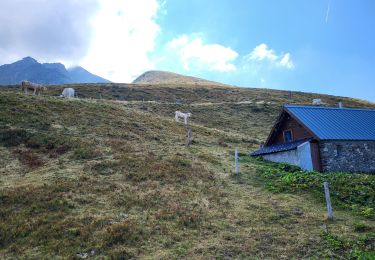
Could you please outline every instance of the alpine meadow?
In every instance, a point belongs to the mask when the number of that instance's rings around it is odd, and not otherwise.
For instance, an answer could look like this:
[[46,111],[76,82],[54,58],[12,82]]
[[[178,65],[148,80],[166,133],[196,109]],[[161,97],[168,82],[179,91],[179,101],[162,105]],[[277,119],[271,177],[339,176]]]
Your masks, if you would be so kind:
[[[251,88],[237,88],[214,82],[187,81],[182,83],[86,84],[70,84],[76,91],[78,98],[68,99],[58,98],[65,85],[50,86],[40,95],[26,95],[16,86],[0,87],[0,258],[55,259],[76,259],[80,258],[101,259],[214,259],[375,259],[375,175],[367,174],[305,172],[294,166],[269,162],[250,157],[249,153],[257,149],[265,140],[283,104],[311,104],[312,99],[321,98],[327,106],[336,106],[341,100],[345,106],[375,108],[375,103],[355,99],[309,93]],[[323,186],[323,181],[329,181],[330,185],[334,219],[328,222]],[[175,122],[174,114],[177,110],[191,112],[189,125]],[[234,175],[234,150],[237,145],[239,150],[239,175]],[[191,143],[187,145],[187,127],[191,129]]]

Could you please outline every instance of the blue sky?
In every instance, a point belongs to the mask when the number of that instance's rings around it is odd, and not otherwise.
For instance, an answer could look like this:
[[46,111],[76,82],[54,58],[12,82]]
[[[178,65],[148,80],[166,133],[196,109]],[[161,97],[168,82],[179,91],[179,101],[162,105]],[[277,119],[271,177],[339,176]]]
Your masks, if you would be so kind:
[[42,62],[62,62],[68,66],[80,65],[92,72],[116,82],[130,82],[146,70],[165,70],[244,87],[261,87],[323,93],[361,98],[375,102],[375,67],[375,1],[371,0],[238,0],[101,0],[66,0],[56,1],[34,0],[1,0],[0,5],[0,64],[13,62],[26,56],[31,56]]
[[[163,32],[157,44],[161,46],[177,35],[185,34],[189,35],[198,34],[207,45],[215,43],[230,48],[238,53],[238,57],[231,62],[236,65],[236,70],[224,72],[211,71],[200,68],[187,70],[178,65],[172,60],[159,64],[160,69],[173,70],[180,73],[186,73],[241,86],[263,87],[327,93],[337,95],[357,97],[375,101],[375,1],[334,0],[304,1],[243,1],[239,0],[225,1],[193,1],[167,1],[165,5],[166,14],[161,16],[158,20]],[[252,52],[259,44],[265,44],[277,55],[289,54],[294,68],[286,68],[282,66],[277,66],[266,59],[260,60],[251,60],[250,64],[244,65],[243,57]]]

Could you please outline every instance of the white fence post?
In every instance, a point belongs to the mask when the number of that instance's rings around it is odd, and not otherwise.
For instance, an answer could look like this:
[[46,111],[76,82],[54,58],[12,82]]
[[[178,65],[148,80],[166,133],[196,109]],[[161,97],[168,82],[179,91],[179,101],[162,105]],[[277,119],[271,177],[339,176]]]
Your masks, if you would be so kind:
[[239,169],[238,164],[238,148],[236,145],[235,150],[235,175],[238,176],[238,167]]
[[328,182],[324,182],[323,185],[324,183],[324,189],[325,195],[327,206],[328,215],[328,219],[331,220],[333,219],[333,215],[330,196],[329,189],[329,187]]

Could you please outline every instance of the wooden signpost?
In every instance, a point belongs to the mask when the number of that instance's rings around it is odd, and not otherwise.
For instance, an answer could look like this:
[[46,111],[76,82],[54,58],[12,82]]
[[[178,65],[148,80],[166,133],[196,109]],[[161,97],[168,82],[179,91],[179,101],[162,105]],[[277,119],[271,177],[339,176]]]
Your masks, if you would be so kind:
[[323,185],[324,183],[324,189],[325,195],[327,206],[328,215],[328,219],[331,220],[333,219],[333,215],[330,196],[329,189],[329,187],[328,182],[324,182]]

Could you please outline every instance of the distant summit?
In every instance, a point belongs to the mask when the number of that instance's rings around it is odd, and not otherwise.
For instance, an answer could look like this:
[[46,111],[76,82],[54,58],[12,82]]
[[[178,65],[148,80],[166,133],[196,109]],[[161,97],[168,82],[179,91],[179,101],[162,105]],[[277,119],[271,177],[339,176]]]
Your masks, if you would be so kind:
[[21,60],[15,62],[11,64],[7,64],[0,66],[0,85],[12,85],[19,84],[23,80],[27,80],[41,84],[57,84],[80,83],[108,83],[109,81],[91,73],[80,66],[68,69],[61,63],[40,63],[32,57],[26,57]]
[[110,81],[98,76],[91,73],[82,67],[78,66],[70,68],[66,71],[68,71],[71,79],[74,83],[110,83]]
[[185,76],[180,74],[170,72],[162,71],[147,71],[134,80],[133,83],[138,84],[192,84],[207,85],[218,85],[223,86],[226,84],[211,81],[199,78],[189,76]]

